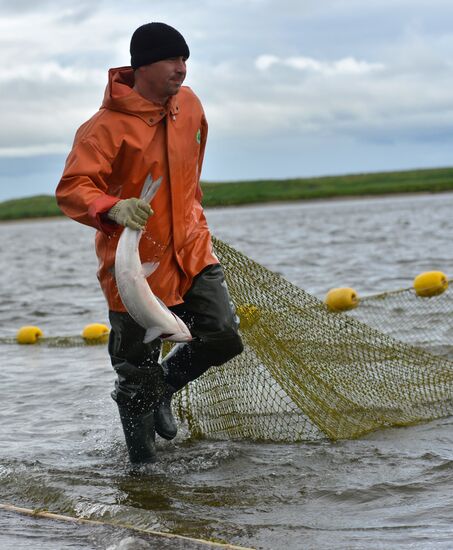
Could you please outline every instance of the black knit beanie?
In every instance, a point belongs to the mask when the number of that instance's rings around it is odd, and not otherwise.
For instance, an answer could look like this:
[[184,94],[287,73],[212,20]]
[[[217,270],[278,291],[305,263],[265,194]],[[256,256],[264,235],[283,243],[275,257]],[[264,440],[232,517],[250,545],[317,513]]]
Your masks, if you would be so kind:
[[130,45],[131,65],[134,70],[143,65],[150,64],[165,59],[182,56],[187,59],[190,54],[189,49],[182,35],[174,28],[166,24],[158,22],[151,22],[143,25],[136,29],[132,36]]

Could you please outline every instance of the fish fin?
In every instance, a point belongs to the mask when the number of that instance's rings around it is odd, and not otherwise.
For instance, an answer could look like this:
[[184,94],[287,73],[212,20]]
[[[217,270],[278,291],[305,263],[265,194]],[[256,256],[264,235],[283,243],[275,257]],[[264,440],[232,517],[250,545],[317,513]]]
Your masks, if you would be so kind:
[[150,342],[160,337],[162,333],[161,329],[158,327],[151,327],[146,330],[146,332],[143,341],[145,344]]
[[162,181],[162,175],[157,180],[153,181],[151,175],[149,174],[146,179],[144,183],[140,197],[143,201],[144,200],[149,203],[153,199],[157,192],[159,188]]
[[159,262],[146,262],[142,264],[142,270],[145,277],[146,278],[147,278],[156,270],[159,265]]

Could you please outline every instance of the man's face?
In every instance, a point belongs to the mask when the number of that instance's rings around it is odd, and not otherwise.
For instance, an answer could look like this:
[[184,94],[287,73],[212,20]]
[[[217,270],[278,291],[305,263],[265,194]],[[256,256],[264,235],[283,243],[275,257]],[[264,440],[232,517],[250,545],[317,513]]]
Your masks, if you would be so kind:
[[143,66],[138,69],[141,73],[144,82],[151,92],[158,97],[165,98],[177,94],[186,77],[186,59],[183,57],[174,57]]

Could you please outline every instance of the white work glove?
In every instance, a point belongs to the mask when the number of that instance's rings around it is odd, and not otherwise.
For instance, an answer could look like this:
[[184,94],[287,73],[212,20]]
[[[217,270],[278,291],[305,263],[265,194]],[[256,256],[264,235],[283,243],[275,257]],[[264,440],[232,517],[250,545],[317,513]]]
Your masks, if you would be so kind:
[[135,230],[139,230],[143,229],[148,219],[153,213],[152,209],[148,203],[141,199],[133,197],[128,199],[121,200],[114,205],[107,213],[107,217],[117,223]]

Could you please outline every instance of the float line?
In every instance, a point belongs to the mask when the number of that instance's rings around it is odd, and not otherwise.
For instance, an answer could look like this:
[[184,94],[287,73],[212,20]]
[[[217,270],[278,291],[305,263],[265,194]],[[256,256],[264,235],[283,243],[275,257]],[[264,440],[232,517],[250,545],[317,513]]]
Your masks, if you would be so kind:
[[108,521],[94,520],[63,515],[47,511],[43,511],[14,506],[14,505],[0,503],[0,509],[16,513],[33,517],[50,519],[58,521],[63,521],[81,524],[98,525],[105,525],[134,531],[145,534],[152,535],[162,538],[182,540],[205,545],[216,548],[221,548],[227,550],[256,550],[252,548],[233,545],[226,543],[211,542],[207,540],[194,538],[178,534],[168,533],[147,529],[138,528],[132,525],[113,522]]

